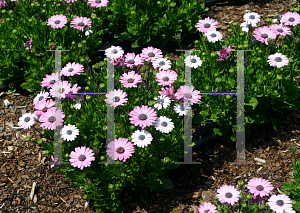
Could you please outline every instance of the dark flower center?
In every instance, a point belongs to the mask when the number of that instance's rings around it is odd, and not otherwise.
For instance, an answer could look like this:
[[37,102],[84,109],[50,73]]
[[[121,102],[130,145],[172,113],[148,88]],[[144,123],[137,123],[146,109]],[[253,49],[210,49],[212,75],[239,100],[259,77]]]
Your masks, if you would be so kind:
[[231,198],[232,197],[232,193],[229,192],[225,194],[226,198]]
[[261,191],[265,188],[261,185],[258,185],[256,188],[257,190]]
[[96,0],[96,3],[101,3],[101,0]]
[[133,64],[134,62],[134,60],[129,60],[129,63]]
[[50,116],[52,117],[49,117],[48,121],[49,119],[49,123],[50,121],[52,123],[56,120],[54,116]]
[[159,98],[158,103],[164,103],[164,99],[160,99]]
[[120,98],[116,96],[115,98],[114,96],[114,101],[117,102],[121,101],[120,100]]
[[167,122],[164,121],[160,124],[164,127],[168,126],[167,125]]
[[84,23],[83,22],[79,22],[78,26],[79,25],[80,26],[84,26]]
[[197,60],[193,58],[191,61],[192,63],[196,63],[197,61]]
[[141,114],[139,117],[140,120],[146,120],[147,118],[146,114]]
[[52,80],[51,79],[50,84],[54,84],[55,82],[55,80]]
[[186,94],[187,99],[188,98],[191,98],[193,96],[190,94]]
[[118,51],[115,49],[111,52],[114,54],[117,54]]
[[67,130],[67,134],[70,135],[72,134],[72,130]]
[[60,22],[60,20],[57,20],[56,19],[55,24],[59,24]]
[[69,68],[69,70],[67,71],[72,72],[73,70],[73,68]]
[[151,52],[149,53],[148,54],[149,57],[154,57],[156,55],[152,52]]
[[209,25],[211,24],[208,23],[204,24],[204,26],[205,28],[209,28],[211,26]]
[[210,210],[205,210],[204,213],[210,213]]
[[140,140],[144,140],[145,138],[145,136],[144,135],[140,135],[139,138]]
[[80,161],[83,161],[87,158],[83,155],[80,155],[79,158]]
[[125,152],[123,151],[125,151],[123,147],[119,147],[117,150],[118,153],[121,154]]
[[134,81],[134,79],[130,78],[128,79],[128,83],[133,83]]
[[45,107],[41,110],[44,112],[47,112],[47,109],[49,108]]
[[267,38],[269,36],[266,34],[262,34],[263,39],[264,38]]
[[295,19],[292,17],[290,17],[289,20],[291,22],[293,22]]
[[168,77],[164,77],[163,80],[164,81],[168,81],[170,79]]
[[281,57],[277,57],[274,59],[278,62],[281,62],[282,61]]
[[39,99],[40,102],[43,98],[43,96],[40,96]]
[[284,204],[285,203],[281,200],[277,200],[279,201],[276,201],[276,204],[280,206],[283,206]]
[[24,120],[25,122],[29,122],[30,121],[30,117],[26,117]]
[[184,111],[185,110],[184,105],[181,105],[180,108],[181,111]]
[[254,15],[250,15],[249,18],[251,19],[255,19],[255,16]]
[[283,32],[283,30],[281,29],[277,29],[278,32]]
[[214,32],[213,34],[212,32],[211,37],[213,37],[213,38],[217,36]]
[[162,66],[166,64],[164,63],[166,62],[162,61],[158,63]]
[[66,90],[64,88],[60,88],[59,91],[61,93],[62,93]]

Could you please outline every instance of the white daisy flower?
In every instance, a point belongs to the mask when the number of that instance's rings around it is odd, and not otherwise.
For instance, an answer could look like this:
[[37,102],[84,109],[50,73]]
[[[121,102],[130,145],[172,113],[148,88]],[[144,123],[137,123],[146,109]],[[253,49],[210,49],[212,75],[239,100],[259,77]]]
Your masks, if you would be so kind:
[[83,97],[79,96],[76,96],[76,103],[74,107],[76,109],[81,109],[81,102],[83,101]]
[[242,31],[249,33],[247,32],[249,32],[249,28],[250,26],[255,27],[257,27],[257,25],[253,23],[249,22],[243,22],[240,26],[242,27]]
[[200,66],[201,67],[203,62],[202,62],[201,58],[195,55],[188,55],[190,56],[186,57],[185,61],[185,65],[189,67],[196,68]]
[[116,47],[112,45],[111,47],[105,50],[105,53],[106,57],[107,57],[113,60],[114,59],[116,59],[122,56],[123,56],[124,52],[124,50],[120,47],[118,46]]
[[75,125],[68,124],[67,126],[65,125],[61,130],[61,138],[63,138],[63,140],[72,141],[74,141],[77,135],[79,135],[79,131]]
[[174,122],[173,124],[172,119],[170,119],[164,116],[160,116],[156,121],[154,125],[154,128],[155,126],[156,130],[158,130],[163,133],[170,133],[174,128]]
[[134,132],[131,137],[133,139],[131,140],[136,146],[140,147],[144,148],[144,147],[149,145],[153,139],[152,135],[147,131],[145,130],[138,130]]
[[180,115],[181,116],[187,115],[187,111],[190,110],[191,110],[191,106],[187,103],[184,103],[180,104],[175,104],[174,109],[174,111]]
[[153,106],[159,110],[163,108],[167,108],[170,104],[171,102],[170,98],[165,95],[163,95],[153,98],[158,102]]
[[39,102],[43,100],[47,100],[50,96],[49,93],[44,90],[39,93],[37,95],[34,99],[33,101],[33,105],[35,105],[39,103]]
[[167,70],[171,68],[171,61],[165,58],[160,58],[155,60],[154,60],[152,64],[154,68],[159,68],[160,72],[162,70]]
[[222,40],[223,37],[221,33],[215,30],[211,31],[209,31],[204,34],[204,36],[206,36],[209,42],[213,42],[214,44],[217,40],[218,41]]
[[249,22],[252,24],[256,24],[260,22],[260,17],[261,19],[260,15],[254,12],[252,12],[244,14],[243,19],[244,17],[244,21]]

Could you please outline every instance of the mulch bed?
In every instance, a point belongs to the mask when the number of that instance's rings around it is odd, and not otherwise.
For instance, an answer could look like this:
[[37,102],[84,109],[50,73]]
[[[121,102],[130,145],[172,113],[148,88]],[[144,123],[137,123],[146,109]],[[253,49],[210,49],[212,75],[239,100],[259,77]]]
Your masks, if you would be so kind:
[[[268,126],[259,126],[250,139],[246,138],[246,161],[252,161],[254,165],[229,165],[228,162],[233,162],[236,158],[235,143],[225,143],[216,139],[199,151],[193,153],[193,161],[203,163],[199,165],[183,165],[167,173],[174,185],[173,189],[158,194],[154,193],[149,193],[150,205],[146,207],[140,200],[130,201],[127,206],[125,212],[171,212],[174,208],[183,213],[192,212],[196,213],[201,200],[215,201],[216,190],[225,184],[237,186],[237,181],[242,179],[246,183],[252,178],[260,177],[271,181],[274,187],[272,194],[282,194],[282,183],[294,181],[292,177],[292,168],[293,156],[290,150],[292,145],[300,146],[299,139],[299,111],[293,111],[276,116],[287,123],[279,126],[277,133]],[[33,101],[24,90],[17,88],[18,94],[10,95],[6,93],[0,93],[0,150],[1,154],[0,163],[0,212],[95,212],[95,208],[88,201],[83,199],[84,192],[78,188],[72,188],[71,180],[65,180],[63,176],[55,173],[54,169],[49,168],[50,157],[45,157],[43,152],[39,150],[39,146],[25,141],[25,136],[31,136],[35,140],[42,137],[33,129],[26,130],[17,128],[19,119],[25,112],[34,112]],[[256,12],[261,15],[263,22],[260,26],[267,24],[264,20],[268,17],[274,18],[278,15],[288,12],[291,7],[292,0],[281,1],[277,0],[251,1],[240,5],[232,6],[225,2],[214,5],[202,17],[210,17],[216,19],[219,23],[219,30],[225,37],[229,36],[226,29],[231,28],[232,21],[242,23],[242,15],[247,12]],[[203,137],[200,126],[193,124],[193,135],[195,140]],[[167,54],[172,60],[180,54],[174,50],[179,49],[177,45]],[[256,162],[254,158],[264,159],[266,163]],[[11,104],[6,107],[3,102],[6,98]],[[243,188],[243,194],[249,193],[248,189]],[[299,151],[296,151],[296,160],[299,159]],[[43,129],[36,124],[36,128],[40,131]],[[188,48],[194,48],[190,41]],[[37,184],[33,191],[33,183]]]

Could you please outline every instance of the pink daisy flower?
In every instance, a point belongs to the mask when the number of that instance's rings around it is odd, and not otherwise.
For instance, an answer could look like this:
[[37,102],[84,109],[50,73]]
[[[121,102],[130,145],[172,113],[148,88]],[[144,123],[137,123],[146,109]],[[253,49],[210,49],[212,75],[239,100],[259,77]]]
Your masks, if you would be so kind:
[[244,17],[244,21],[245,21],[252,24],[252,26],[253,26],[259,23],[260,21],[260,17],[261,19],[260,15],[254,12],[252,12],[244,14],[243,19]]
[[132,116],[129,119],[131,124],[134,124],[135,126],[139,126],[138,125],[143,129],[148,126],[150,126],[155,122],[158,117],[156,111],[152,108],[144,105],[141,107],[138,106],[132,110],[129,114],[129,116]]
[[143,62],[143,58],[138,55],[135,56],[135,53],[127,53],[125,56],[125,60],[124,65],[130,68],[131,69],[135,66],[141,65],[145,64]]
[[205,33],[209,31],[212,31],[217,29],[218,22],[216,20],[212,19],[209,17],[208,17],[203,20],[199,20],[196,26],[198,31]]
[[224,48],[219,51],[218,53],[219,59],[216,59],[219,61],[228,60],[230,57],[231,50],[230,45],[228,48]]
[[284,24],[280,23],[282,24],[275,24],[271,26],[270,27],[271,31],[272,29],[276,35],[282,35],[280,36],[285,37],[287,35],[291,35],[291,29],[289,27],[285,27]]
[[281,53],[275,53],[275,54],[268,56],[268,62],[270,65],[271,66],[279,68],[283,67],[289,64],[289,60],[286,56]]
[[256,179],[251,179],[248,184],[247,187],[252,194],[254,194],[254,196],[256,196],[258,195],[262,197],[268,195],[270,191],[272,191],[274,188],[271,183],[267,180],[260,178],[254,178]]
[[166,88],[162,88],[162,91],[159,91],[160,96],[161,95],[165,95],[170,98],[171,101],[175,101],[176,99],[174,91],[174,87],[172,85],[171,87],[164,89]]
[[18,125],[23,128],[25,129],[29,129],[30,128],[35,124],[35,119],[34,121],[35,115],[31,113],[25,113],[25,115],[24,113],[20,119],[19,117],[19,120]]
[[64,15],[54,15],[52,16],[48,19],[47,26],[51,26],[54,29],[56,29],[64,27],[68,21],[66,16]]
[[233,186],[224,185],[219,189],[217,190],[218,194],[216,196],[222,204],[223,203],[227,202],[227,203],[232,205],[233,206],[235,202],[238,202],[239,198],[241,198],[240,194],[239,196],[239,191]]
[[33,105],[35,105],[39,103],[39,102],[43,100],[47,100],[49,97],[49,93],[44,90],[39,93],[37,95],[34,99],[33,101]]
[[194,92],[194,86],[188,87],[190,86],[180,86],[180,87],[177,91],[175,95],[177,100],[182,99],[185,103],[189,102],[192,105],[198,102],[202,102],[199,100],[201,99],[201,95],[199,95],[200,91],[195,90]]
[[51,156],[51,158],[53,162],[54,163],[50,165],[50,168],[53,168],[56,164],[61,165],[61,163],[57,157],[55,159],[54,156]]
[[86,17],[78,17],[78,16],[72,20],[71,23],[72,26],[71,27],[75,29],[80,29],[78,30],[84,31],[84,26],[86,25],[90,28],[92,27],[91,23],[92,23],[91,19]]
[[56,102],[55,104],[55,101],[49,100],[44,100],[40,101],[40,102],[36,104],[34,108],[39,110],[41,111],[34,111],[35,115],[38,116],[42,115],[42,114],[47,112],[47,110],[54,106],[55,106]]
[[8,6],[5,0],[1,1],[0,2],[0,9],[6,7],[4,6]]
[[118,80],[122,83],[122,85],[127,88],[137,87],[137,83],[141,83],[142,82],[142,78],[141,75],[135,73],[135,71],[132,71],[127,74],[128,73],[124,73],[120,78],[122,80]]
[[78,63],[72,62],[74,63],[69,62],[63,69],[62,67],[61,74],[68,77],[69,76],[80,75],[81,72],[84,72],[84,66]]
[[24,42],[24,47],[29,51],[32,47],[31,43],[32,43],[33,40],[31,38],[28,42],[27,40],[25,44]]
[[128,98],[124,98],[127,96],[126,92],[123,92],[125,91],[118,89],[117,91],[116,89],[113,91],[111,91],[107,94],[106,95],[107,99],[105,99],[105,102],[109,104],[112,107],[116,107],[120,105],[124,106],[124,103],[127,103]]
[[129,143],[127,138],[118,138],[111,142],[107,145],[107,153],[111,159],[112,158],[114,160],[123,160],[124,163],[129,157],[131,157],[134,152],[134,146],[131,141]]
[[204,36],[206,36],[209,42],[216,43],[214,42],[218,41],[222,40],[223,36],[222,35],[219,31],[213,30],[215,31],[209,31],[204,34]]
[[272,30],[268,27],[267,26],[263,26],[258,28],[253,31],[254,33],[253,37],[254,36],[258,41],[262,41],[261,42],[266,44],[267,45],[268,45],[268,41],[267,41],[269,38],[274,39],[276,39],[277,36],[276,35],[273,30]]
[[143,49],[141,54],[140,54],[142,58],[146,61],[154,62],[154,60],[161,58],[163,58],[163,55],[161,50],[156,48],[150,47],[148,47]]
[[66,98],[66,96],[70,91],[71,93],[71,85],[68,81],[58,82],[60,81],[56,82],[52,88],[50,89],[50,93],[52,97],[61,98],[59,99],[63,98]]
[[162,70],[167,70],[171,68],[171,61],[165,58],[159,58],[155,60],[154,61],[152,64],[153,67],[155,68],[159,68],[160,72]]
[[[44,122],[40,125],[40,127],[44,127],[48,129],[52,130],[56,129],[57,126],[62,126],[64,121],[63,119],[65,116],[64,112],[63,112],[60,110],[56,110],[56,107],[54,107],[50,109],[49,108],[47,112],[42,114],[39,119],[40,122]],[[60,113],[61,119],[59,122],[57,119],[56,119],[59,115]]]
[[156,74],[156,80],[159,84],[157,85],[163,86],[167,86],[165,85],[171,86],[177,79],[178,75],[174,71],[168,70],[166,71],[160,71],[160,72]]
[[199,207],[197,207],[198,211],[198,213],[217,213],[216,206],[214,205],[210,202],[204,202],[204,203],[199,205]]
[[106,0],[88,0],[88,4],[92,5],[90,6],[92,7],[96,7],[97,8],[102,7],[106,7],[108,2],[110,1]]
[[[77,82],[74,86],[73,84],[73,87],[72,87],[70,92],[68,92],[72,94],[73,93],[77,93],[81,88],[82,87],[77,87]],[[74,99],[76,98],[76,95],[66,95],[67,98]]]
[[292,208],[292,202],[288,196],[284,194],[280,194],[282,195],[272,195],[268,200],[268,204],[270,207],[270,209],[277,212],[282,210],[286,208]]
[[122,56],[123,56],[124,52],[124,51],[121,47],[117,46],[113,46],[113,44],[111,47],[105,50],[105,56],[108,58],[112,59],[116,59]]
[[300,23],[300,15],[296,12],[288,12],[286,13],[282,16],[281,23],[284,23],[286,25],[290,25],[294,26],[294,27]]
[[52,88],[55,83],[59,81],[59,77],[60,77],[58,73],[52,73],[51,75],[47,75],[46,73],[46,78],[43,78],[43,82],[42,80],[41,85],[43,87],[47,87],[48,89]]
[[[113,62],[114,66],[119,67],[123,66],[125,61],[125,58],[122,56],[120,57],[112,60],[115,62]],[[110,63],[112,62],[110,61],[109,61]]]
[[84,167],[90,167],[91,165],[91,161],[95,161],[95,159],[94,155],[93,150],[87,147],[83,146],[81,147],[76,147],[75,149],[75,153],[73,150],[69,156],[70,157],[69,161],[70,161],[72,166],[80,168],[82,171]]

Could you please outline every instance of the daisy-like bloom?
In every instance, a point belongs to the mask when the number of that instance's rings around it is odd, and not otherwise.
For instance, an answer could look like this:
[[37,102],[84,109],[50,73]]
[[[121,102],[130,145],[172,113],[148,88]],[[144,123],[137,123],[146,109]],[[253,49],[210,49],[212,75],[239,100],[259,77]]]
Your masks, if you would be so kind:
[[216,59],[219,61],[228,60],[230,57],[231,50],[230,45],[228,48],[224,48],[219,51],[218,53],[219,59]]
[[[71,89],[70,94],[75,93],[77,93],[81,88],[82,87],[77,87],[78,84],[77,83],[74,85],[73,86]],[[74,99],[76,98],[76,95],[66,95],[67,98]]]
[[18,125],[23,128],[26,129],[28,129],[32,127],[35,123],[35,115],[31,113],[25,113],[25,115],[24,113],[20,119],[19,117],[19,120]]
[[32,47],[31,43],[32,43],[33,40],[31,38],[28,42],[27,40],[25,44],[24,42],[24,47],[29,51]]
[[[125,58],[122,56],[116,59],[113,59],[113,62],[114,66],[119,67],[123,66],[125,61]],[[110,61],[109,61],[110,63],[112,62]]]
[[156,74],[156,80],[159,84],[157,85],[163,86],[167,86],[165,85],[171,86],[177,79],[178,75],[174,71],[168,70],[166,71],[160,71],[160,72]]
[[287,35],[291,35],[291,29],[288,27],[284,26],[284,24],[280,23],[282,24],[275,24],[271,26],[270,25],[270,29],[274,31],[276,35],[282,35],[280,36],[285,37]]
[[208,17],[203,20],[199,20],[196,26],[198,31],[205,33],[209,31],[212,31],[217,29],[218,22],[216,20],[212,19],[209,17]]
[[71,85],[68,81],[58,82],[60,81],[56,82],[52,88],[50,89],[50,93],[52,97],[61,98],[59,99],[63,98],[66,98],[66,96],[70,91],[71,93]]
[[0,0],[0,9],[6,6],[8,6],[5,0],[2,1]]
[[211,42],[216,43],[214,42],[222,40],[223,37],[221,33],[215,30],[213,31],[209,31],[203,35],[206,36],[209,42]]
[[131,69],[135,66],[141,65],[145,64],[143,62],[143,58],[138,54],[139,55],[135,55],[135,53],[127,53],[125,56],[125,60],[124,65],[130,68]]
[[169,98],[164,95],[163,95],[153,98],[158,102],[153,106],[159,110],[163,108],[167,108],[170,104],[171,102],[170,98]]
[[296,213],[295,210],[294,210],[291,208],[286,208],[278,210],[278,213]]
[[254,25],[251,26],[255,25],[261,21],[260,19],[260,15],[254,12],[252,12],[244,14],[243,19],[244,17],[244,21],[248,22]]
[[74,141],[77,135],[79,135],[79,131],[77,127],[74,125],[68,124],[67,126],[65,125],[61,130],[61,138],[63,138],[65,140],[70,141]]
[[186,57],[185,61],[184,61],[186,66],[189,67],[195,68],[195,69],[199,67],[201,67],[203,62],[202,62],[201,58],[195,55],[190,55]]
[[42,114],[47,112],[47,110],[54,106],[55,106],[55,101],[49,100],[44,100],[40,101],[40,102],[36,104],[34,108],[39,110],[41,111],[34,111],[35,115],[38,116],[42,115]]
[[46,73],[46,78],[43,78],[43,82],[42,80],[41,85],[43,87],[47,87],[48,89],[52,88],[55,83],[59,81],[59,74],[57,73],[52,73],[51,75],[47,75]]
[[278,20],[279,19],[272,19],[272,23],[276,23]]
[[[64,112],[63,112],[60,110],[55,110],[58,108],[54,107],[50,109],[49,108],[47,112],[42,114],[39,119],[40,122],[44,122],[40,125],[40,127],[44,127],[50,130],[52,130],[56,129],[57,126],[62,126],[64,121],[63,119],[65,116]],[[57,120],[57,118],[59,115],[60,113],[61,121]]]
[[146,61],[154,62],[156,59],[163,58],[163,55],[161,50],[156,48],[151,47],[147,46],[149,47],[143,49],[141,54],[139,55]]
[[102,7],[106,7],[108,2],[110,1],[106,0],[88,0],[88,4],[92,5],[90,6],[92,7],[96,7],[97,8]]
[[261,197],[260,195],[254,196],[253,194],[252,199],[253,203],[257,205],[263,203],[264,203],[264,198],[265,200],[266,196]]
[[171,61],[165,58],[159,58],[155,60],[154,59],[152,66],[155,68],[159,68],[160,72],[162,70],[167,70],[171,68]]
[[47,100],[49,97],[49,93],[44,90],[39,93],[37,95],[34,99],[33,101],[33,105],[35,105],[39,103],[39,102],[43,100]]
[[119,81],[121,82],[124,87],[128,88],[137,87],[137,83],[141,83],[142,81],[142,76],[136,73],[134,72],[136,71],[132,71],[127,74],[128,73],[125,73],[121,76]]
[[87,147],[83,146],[81,147],[79,147],[75,148],[75,153],[73,150],[69,156],[70,157],[69,161],[70,161],[72,166],[80,168],[82,171],[84,167],[90,167],[91,165],[91,161],[95,161],[95,159],[94,155],[93,150]]
[[155,125],[156,130],[158,130],[163,133],[170,133],[174,128],[174,122],[173,124],[172,119],[170,119],[164,116],[160,116],[156,121],[154,127]]
[[78,63],[72,62],[74,63],[69,62],[63,69],[62,67],[61,74],[68,77],[69,76],[80,75],[81,72],[84,72],[84,66]]
[[217,190],[218,194],[216,196],[222,204],[223,203],[227,202],[227,203],[232,205],[233,206],[235,202],[238,202],[239,198],[241,198],[240,194],[239,196],[239,191],[233,186],[224,185],[219,189]]
[[106,96],[105,102],[109,104],[112,107],[116,107],[120,105],[124,106],[124,103],[127,103],[128,99],[129,98],[124,98],[127,96],[126,92],[122,91],[124,90],[117,89],[119,90],[114,89],[114,91],[110,91]]
[[180,86],[180,87],[177,91],[175,95],[177,100],[182,99],[185,103],[188,102],[192,105],[195,103],[200,102],[201,97],[202,96],[198,94],[201,92],[197,90],[193,91],[194,90],[194,86],[188,87],[190,86]]
[[253,23],[249,22],[243,22],[240,26],[242,27],[242,31],[249,33],[247,32],[249,32],[249,28],[252,27],[257,27],[257,25]]
[[111,159],[112,158],[114,160],[123,160],[124,163],[129,157],[131,157],[134,152],[134,146],[131,141],[129,143],[127,138],[118,138],[111,142],[107,145],[107,153]]
[[271,183],[267,180],[260,178],[254,178],[256,179],[251,179],[248,184],[247,187],[251,193],[255,196],[259,195],[261,197],[268,195],[274,188]]
[[270,55],[268,57],[268,62],[270,65],[271,66],[279,68],[283,67],[289,64],[289,60],[286,56],[281,53],[274,53],[276,54]]
[[152,134],[145,130],[137,130],[132,134],[131,139],[132,137],[132,141],[136,146],[144,148],[145,147],[149,145],[153,139]]
[[281,195],[273,195],[268,199],[268,203],[267,203],[270,207],[270,209],[276,212],[277,212],[286,208],[292,208],[292,202],[288,196],[284,194],[279,194]]
[[105,54],[107,58],[114,59],[116,59],[122,56],[123,56],[124,52],[124,51],[121,47],[117,46],[111,46],[111,47],[105,50]]
[[198,211],[198,213],[217,213],[216,206],[214,205],[210,202],[204,202],[204,203],[199,205],[199,207],[197,207]]
[[50,16],[52,17],[48,19],[47,26],[51,26],[54,29],[56,29],[64,27],[68,21],[66,16],[64,15],[52,15],[54,16]]
[[78,16],[72,20],[71,23],[72,26],[71,27],[75,29],[80,29],[78,30],[84,31],[84,26],[87,25],[90,29],[92,25],[91,24],[92,22],[90,18],[84,17],[78,17]]
[[129,114],[129,116],[132,116],[129,119],[131,124],[134,124],[135,126],[139,126],[138,125],[143,129],[148,126],[150,126],[155,122],[158,117],[157,118],[157,113],[153,108],[146,106],[142,105],[142,107],[137,106],[137,107],[132,110]]
[[81,110],[81,102],[83,101],[83,97],[80,96],[76,96],[76,105],[75,103],[74,108],[79,110],[80,108]]
[[171,87],[164,89],[166,88],[162,88],[162,91],[159,91],[160,96],[161,95],[165,95],[170,98],[171,101],[175,101],[176,99],[174,91],[174,87],[172,85]]
[[300,23],[300,15],[296,12],[289,12],[285,13],[282,17],[281,22],[282,23],[286,25],[290,25],[294,26],[294,27]]
[[190,110],[191,110],[191,106],[189,104],[185,103],[180,103],[182,104],[175,104],[174,109],[174,111],[180,115],[181,116],[187,115],[187,111]]
[[272,30],[268,27],[267,26],[263,26],[258,28],[253,31],[254,35],[253,36],[259,41],[266,44],[267,45],[268,45],[268,41],[267,41],[269,38],[274,39],[276,39],[277,35],[275,34],[273,30]]
[[86,31],[85,32],[85,36],[89,36],[90,33],[94,33],[90,30]]
[[53,162],[54,163],[50,165],[50,168],[53,168],[56,164],[60,165],[61,163],[58,158],[54,158],[54,156],[51,156],[51,158]]

